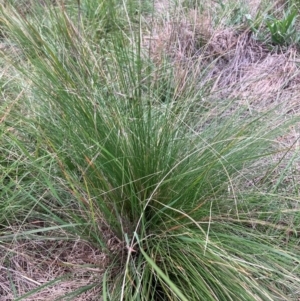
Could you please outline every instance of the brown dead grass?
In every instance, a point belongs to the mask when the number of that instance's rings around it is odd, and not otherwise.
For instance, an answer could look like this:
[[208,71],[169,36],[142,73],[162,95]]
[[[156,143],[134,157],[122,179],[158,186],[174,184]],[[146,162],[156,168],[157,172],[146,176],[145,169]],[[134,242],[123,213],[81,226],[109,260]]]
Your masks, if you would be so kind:
[[94,300],[99,300],[102,277],[109,261],[106,255],[85,241],[34,241],[24,240],[0,246],[0,301],[11,301],[24,294],[60,277],[66,277],[66,278],[33,294],[21,300],[32,301],[51,301],[64,296],[77,290],[78,288],[98,283],[95,288],[91,289],[77,297],[72,297],[71,300],[81,301]]
[[247,29],[241,31],[234,29],[213,30],[210,15],[198,15],[193,9],[186,20],[158,23],[154,24],[154,29],[151,36],[145,36],[145,46],[150,48],[153,59],[158,66],[166,55],[170,58],[176,69],[176,80],[180,82],[180,78],[192,73],[198,89],[211,85],[210,93],[215,98],[240,99],[241,103],[245,103],[251,109],[260,111],[273,109],[276,105],[284,104],[284,110],[291,112],[299,112],[299,105],[297,100],[300,90],[300,73],[299,64],[300,60],[298,48],[294,47],[278,50],[254,39],[252,33]]
[[[237,35],[229,31],[224,31],[217,34],[209,41],[207,49],[208,55],[214,55],[213,59],[209,63],[209,72],[207,75],[208,80],[213,79],[213,83],[212,93],[220,91],[221,97],[240,99],[244,101],[257,110],[268,110],[284,101],[286,107],[292,107],[296,109],[292,100],[292,95],[299,95],[300,74],[297,60],[298,52],[296,48],[291,48],[283,52],[276,52],[268,49],[267,46],[252,39],[251,34],[247,32]],[[204,60],[203,66],[204,68],[206,63]]]

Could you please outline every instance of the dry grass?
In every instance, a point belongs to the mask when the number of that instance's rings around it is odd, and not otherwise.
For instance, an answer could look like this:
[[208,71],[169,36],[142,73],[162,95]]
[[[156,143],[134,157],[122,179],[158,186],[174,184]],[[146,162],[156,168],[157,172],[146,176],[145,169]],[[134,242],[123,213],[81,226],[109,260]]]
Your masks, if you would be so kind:
[[55,283],[23,299],[27,301],[36,300],[44,300],[51,301],[70,293],[81,287],[87,286],[99,281],[99,286],[89,290],[77,297],[73,297],[72,300],[99,300],[98,297],[102,275],[107,267],[109,261],[107,257],[104,253],[99,252],[99,248],[95,248],[88,243],[80,240],[71,242],[63,241],[34,241],[24,240],[8,245],[0,245],[0,301],[11,301],[24,294],[58,278],[63,277],[67,277],[63,281]]
[[243,100],[258,110],[267,110],[281,102],[285,102],[285,106],[295,108],[295,104],[291,96],[299,93],[299,69],[297,62],[298,53],[296,48],[291,48],[284,52],[278,53],[271,51],[264,45],[251,39],[251,34],[246,32],[236,36],[233,32],[228,31],[224,31],[215,35],[208,44],[208,55],[214,55],[215,59],[210,64],[210,69],[207,77],[209,80],[214,79],[213,92],[220,92],[222,97],[237,98]]
[[210,16],[206,14],[200,15],[191,10],[188,18],[179,22],[174,21],[157,23],[153,25],[152,36],[145,36],[146,47],[150,47],[152,56],[155,62],[159,65],[163,54],[167,54],[178,68],[178,75],[192,73],[196,78],[197,86],[201,88],[207,85],[213,85],[209,92],[216,98],[230,98],[239,99],[248,105],[250,110],[268,110],[284,102],[284,110],[295,113],[299,111],[298,99],[300,85],[299,52],[295,46],[284,50],[271,49],[268,45],[254,39],[251,32],[247,29],[241,31],[234,28],[214,30]]

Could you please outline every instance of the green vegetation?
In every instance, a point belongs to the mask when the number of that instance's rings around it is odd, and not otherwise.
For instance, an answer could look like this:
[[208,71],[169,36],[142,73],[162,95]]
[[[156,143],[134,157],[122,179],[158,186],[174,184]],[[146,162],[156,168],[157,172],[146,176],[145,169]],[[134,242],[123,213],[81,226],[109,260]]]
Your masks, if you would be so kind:
[[[219,46],[215,40],[235,38],[235,34],[226,35],[222,29],[234,31],[247,21],[239,11],[229,17],[233,20],[210,20],[209,12],[218,10],[223,3],[197,9],[198,1],[161,1],[165,6],[149,1],[93,0],[67,1],[28,1],[24,7],[12,2],[0,7],[1,46],[0,157],[0,295],[6,300],[58,300],[126,300],[130,301],[181,300],[297,300],[300,294],[299,205],[298,138],[285,139],[298,125],[298,112],[289,113],[294,107],[293,96],[284,94],[287,82],[291,88],[298,73],[269,81],[269,86],[276,82],[276,90],[260,92],[261,82],[237,82],[237,63],[246,61],[233,55],[245,55],[245,51],[237,51],[242,43],[232,42]],[[289,43],[291,26],[296,26],[296,15],[290,16],[277,44]],[[271,31],[281,22],[268,24],[273,40],[279,36]],[[248,39],[249,28],[245,28],[247,41],[256,43],[255,39]]]
[[268,29],[270,30],[272,42],[277,45],[292,44],[298,43],[299,39],[299,35],[297,33],[295,26],[296,19],[298,14],[296,10],[295,10],[286,14],[286,16],[281,20],[279,20],[272,18],[271,19],[267,24]]

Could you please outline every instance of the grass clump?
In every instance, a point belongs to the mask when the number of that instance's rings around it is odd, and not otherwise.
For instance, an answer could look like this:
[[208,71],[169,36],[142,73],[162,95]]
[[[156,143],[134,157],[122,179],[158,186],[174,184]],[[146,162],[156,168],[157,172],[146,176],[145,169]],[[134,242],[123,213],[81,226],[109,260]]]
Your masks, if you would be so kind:
[[[206,74],[191,65],[189,71],[181,73],[177,70],[187,66],[174,61],[174,56],[162,53],[159,61],[145,45],[143,38],[148,28],[137,1],[116,1],[116,7],[109,6],[111,14],[107,15],[108,7],[96,1],[86,0],[80,3],[80,18],[76,18],[74,6],[36,4],[36,13],[26,18],[10,6],[1,9],[1,25],[9,43],[19,50],[18,60],[4,54],[3,58],[12,63],[16,76],[12,79],[17,90],[24,91],[6,121],[13,130],[1,124],[1,168],[5,176],[0,194],[1,215],[1,266],[10,273],[1,275],[4,284],[0,287],[6,299],[29,300],[39,295],[46,300],[85,300],[89,298],[111,300],[296,300],[300,286],[298,236],[298,195],[274,192],[282,178],[275,178],[274,171],[281,173],[279,163],[271,161],[272,156],[285,157],[275,139],[290,124],[272,111],[265,113],[251,113],[235,99],[213,97],[211,85],[199,86],[199,74]],[[102,24],[110,23],[109,29],[97,34],[95,27],[98,21]],[[16,266],[27,275],[21,282]],[[45,263],[52,268],[45,272]]]

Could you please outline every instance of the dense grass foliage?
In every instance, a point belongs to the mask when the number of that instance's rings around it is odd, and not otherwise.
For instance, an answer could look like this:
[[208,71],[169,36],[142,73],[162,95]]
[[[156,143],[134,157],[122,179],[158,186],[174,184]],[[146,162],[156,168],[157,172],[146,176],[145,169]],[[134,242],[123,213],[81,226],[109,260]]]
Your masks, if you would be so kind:
[[[1,29],[5,38],[18,55],[3,55],[16,74],[11,80],[15,87],[7,101],[8,105],[13,104],[9,114],[5,115],[6,104],[2,105],[0,162],[2,175],[0,195],[0,242],[8,246],[14,241],[69,240],[80,239],[88,242],[107,256],[106,265],[92,285],[78,290],[71,297],[79,296],[86,290],[101,286],[99,298],[105,300],[296,300],[300,290],[298,232],[299,224],[298,197],[295,192],[280,194],[277,190],[281,180],[278,162],[272,160],[272,154],[285,159],[288,149],[280,150],[274,140],[293,120],[285,121],[273,112],[252,114],[234,99],[214,99],[210,93],[210,86],[198,90],[197,83],[202,78],[188,74],[183,86],[176,76],[176,64],[168,53],[162,53],[159,65],[151,56],[143,41],[143,36],[147,29],[145,19],[151,17],[151,2],[141,8],[138,1],[110,1],[80,0],[80,7],[71,2],[64,5],[34,4],[25,17],[12,6],[1,7]],[[35,295],[37,289],[26,295]]]

